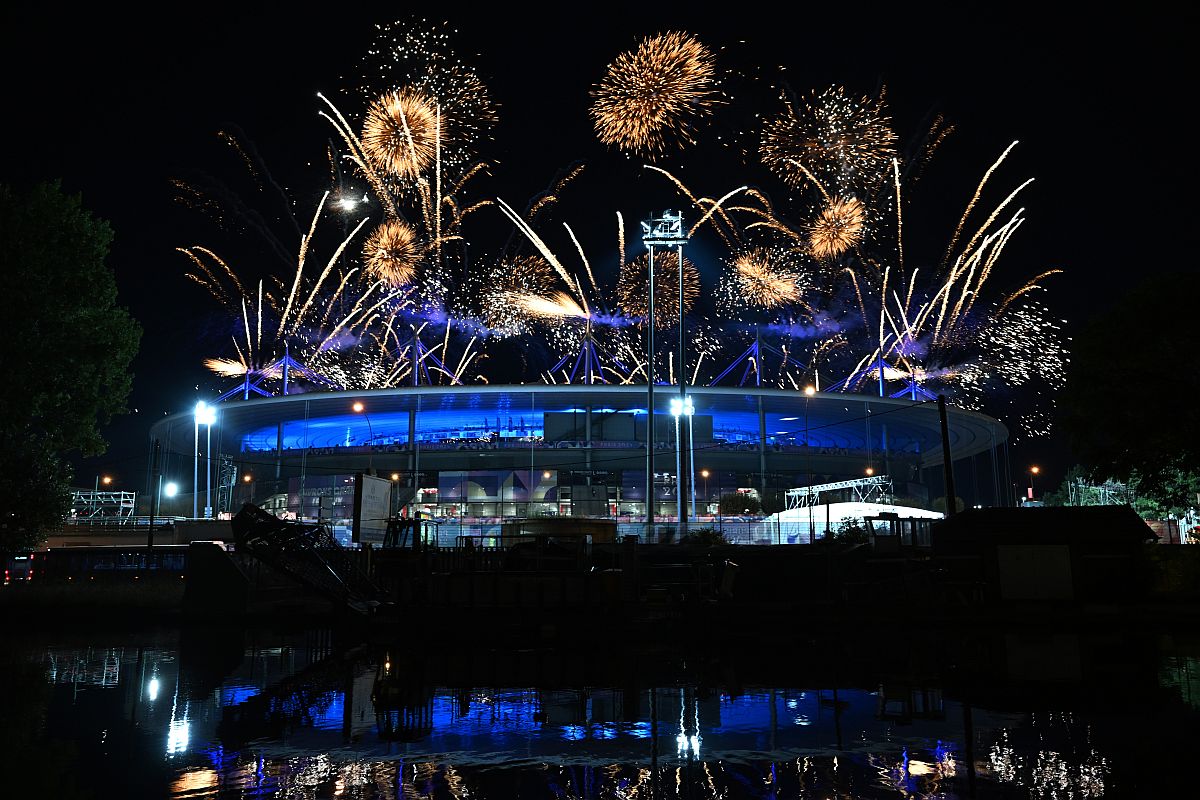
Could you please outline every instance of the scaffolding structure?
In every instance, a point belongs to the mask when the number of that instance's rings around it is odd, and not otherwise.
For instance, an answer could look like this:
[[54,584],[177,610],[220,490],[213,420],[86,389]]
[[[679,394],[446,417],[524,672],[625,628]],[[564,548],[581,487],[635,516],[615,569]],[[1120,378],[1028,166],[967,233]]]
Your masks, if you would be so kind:
[[72,491],[71,506],[68,521],[78,524],[129,524],[133,518],[136,506],[136,491],[83,490]]
[[836,491],[849,490],[855,502],[870,503],[886,502],[893,493],[892,480],[887,476],[872,476],[868,477],[790,489],[785,492],[785,509],[788,510],[820,505],[820,494]]
[[216,513],[231,511],[231,507],[233,491],[236,484],[238,471],[232,455],[222,453],[219,458]]

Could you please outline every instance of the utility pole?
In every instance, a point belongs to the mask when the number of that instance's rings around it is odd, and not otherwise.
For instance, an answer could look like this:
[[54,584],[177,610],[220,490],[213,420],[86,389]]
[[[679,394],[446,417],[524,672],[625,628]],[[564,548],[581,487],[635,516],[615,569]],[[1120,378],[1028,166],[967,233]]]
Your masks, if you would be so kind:
[[160,450],[160,441],[156,438],[153,442],[152,471],[152,487],[153,491],[150,517],[148,526],[147,547],[152,548],[154,544],[154,527],[156,518],[159,514],[161,491]]
[[957,511],[957,499],[955,489],[948,430],[947,410],[945,396],[938,394],[938,408],[940,420],[945,488],[946,494],[946,517],[950,519]]

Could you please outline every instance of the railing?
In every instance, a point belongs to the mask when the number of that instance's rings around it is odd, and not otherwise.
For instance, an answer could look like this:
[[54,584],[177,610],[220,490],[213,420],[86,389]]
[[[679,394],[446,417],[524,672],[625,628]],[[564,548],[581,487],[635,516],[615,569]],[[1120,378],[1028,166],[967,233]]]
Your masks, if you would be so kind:
[[[89,517],[64,519],[55,534],[86,533],[90,535],[107,533],[118,534],[128,534],[138,529],[146,530],[150,525],[151,517],[146,516],[114,517]],[[185,520],[189,518],[176,516],[154,516],[153,521],[155,529],[171,528],[176,522]]]

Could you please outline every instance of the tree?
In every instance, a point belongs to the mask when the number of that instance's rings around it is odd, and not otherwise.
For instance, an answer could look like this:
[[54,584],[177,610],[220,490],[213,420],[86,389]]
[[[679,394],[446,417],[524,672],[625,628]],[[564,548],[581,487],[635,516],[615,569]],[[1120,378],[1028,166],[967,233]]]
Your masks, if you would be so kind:
[[1137,475],[1140,495],[1167,489],[1177,474],[1197,471],[1200,461],[1200,376],[1194,364],[1197,338],[1195,305],[1200,293],[1200,272],[1193,270],[1155,274],[1121,297],[1120,305],[1089,323],[1074,341],[1073,360],[1059,404],[1059,422],[1066,433],[1072,449],[1094,479],[1116,479],[1130,484]]
[[105,263],[113,236],[110,226],[84,210],[80,196],[65,194],[57,183],[43,183],[24,193],[0,184],[0,269],[9,334],[0,338],[0,363],[4,364],[5,391],[0,394],[0,551],[34,546],[65,512],[70,474],[67,457],[97,455],[107,449],[99,428],[123,409],[133,381],[129,368],[140,341],[141,327],[116,301],[117,289],[113,274]]
[[753,495],[742,493],[727,493],[721,495],[719,501],[719,507],[722,515],[731,516],[746,514],[758,514],[761,509],[760,501]]

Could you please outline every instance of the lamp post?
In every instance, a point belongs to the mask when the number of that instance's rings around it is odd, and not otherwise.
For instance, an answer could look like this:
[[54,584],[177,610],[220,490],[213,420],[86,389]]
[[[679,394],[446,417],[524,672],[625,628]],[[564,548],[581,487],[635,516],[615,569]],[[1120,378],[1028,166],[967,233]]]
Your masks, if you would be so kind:
[[398,505],[399,494],[398,490],[400,477],[400,473],[394,472],[390,475],[392,483],[392,501],[389,505],[390,507],[390,513],[394,516],[398,516],[399,509]]
[[1031,503],[1034,499],[1034,476],[1040,473],[1040,468],[1035,465],[1029,468],[1030,482],[1028,499]]
[[199,455],[198,432],[200,425],[204,425],[206,429],[206,449],[205,453],[206,469],[206,497],[205,518],[209,517],[211,512],[211,428],[216,420],[216,408],[203,401],[199,401],[194,410],[194,464],[193,487],[193,519],[198,518],[198,469]]
[[[804,387],[805,401],[805,444],[808,478],[808,483],[810,494],[813,481],[811,444],[809,438],[809,406],[811,398],[815,395],[815,389],[812,385]],[[809,544],[815,544],[815,531],[813,499],[810,495],[807,499],[809,511]],[[828,529],[824,533],[828,537]]]
[[352,410],[356,413],[361,414],[367,423],[369,433],[368,448],[368,464],[367,475],[374,475],[373,464],[373,444],[374,438],[373,429],[369,417],[365,412],[365,405],[360,401],[355,401],[352,406]]
[[709,511],[710,499],[708,493],[708,479],[710,472],[706,469],[701,469],[701,475],[704,480],[704,502],[706,515]]
[[247,486],[249,493],[249,503],[253,504],[254,500],[254,479],[252,474],[248,473],[243,475],[243,481]]

